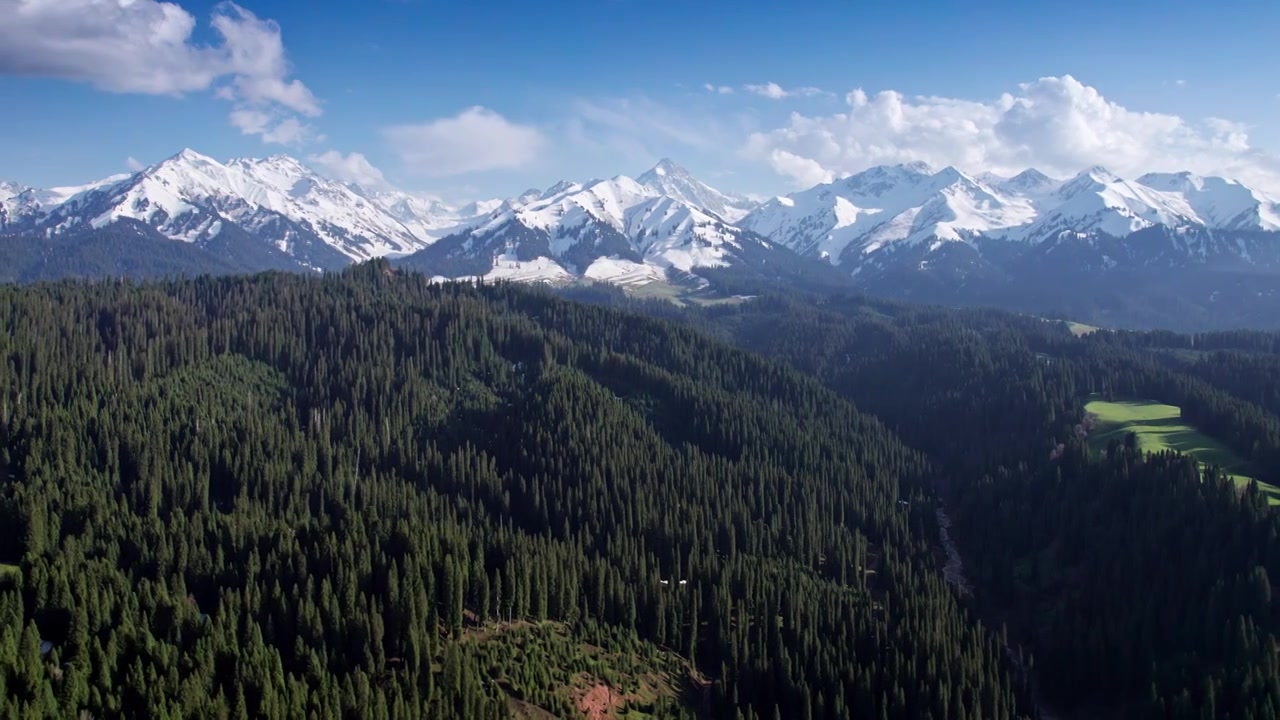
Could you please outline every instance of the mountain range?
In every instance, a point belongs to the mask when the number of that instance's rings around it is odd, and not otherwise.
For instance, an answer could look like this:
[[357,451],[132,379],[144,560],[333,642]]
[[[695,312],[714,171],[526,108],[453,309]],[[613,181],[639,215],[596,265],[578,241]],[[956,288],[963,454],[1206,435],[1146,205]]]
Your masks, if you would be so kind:
[[1069,178],[1053,178],[1032,168],[1011,177],[933,168],[921,162],[877,168],[761,203],[714,189],[668,159],[636,176],[561,183],[513,197],[453,206],[429,197],[383,188],[371,189],[335,180],[286,155],[220,162],[189,149],[135,173],[114,176],[80,186],[44,189],[0,182],[0,222],[11,281],[58,277],[60,259],[82,256],[91,245],[94,259],[72,264],[77,274],[146,273],[149,258],[167,241],[165,271],[241,272],[268,269],[324,271],[380,256],[438,278],[482,278],[565,283],[589,279],[637,288],[652,285],[687,291],[721,291],[764,284],[804,287],[841,286],[894,297],[950,304],[985,304],[1119,325],[1162,325],[1184,329],[1280,322],[1280,201],[1265,191],[1230,179],[1186,173],[1151,173],[1129,181],[1097,166]]

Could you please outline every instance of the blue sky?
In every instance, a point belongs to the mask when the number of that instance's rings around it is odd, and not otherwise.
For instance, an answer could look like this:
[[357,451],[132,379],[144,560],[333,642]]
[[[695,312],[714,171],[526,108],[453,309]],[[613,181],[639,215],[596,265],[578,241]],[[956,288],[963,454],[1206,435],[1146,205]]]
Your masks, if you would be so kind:
[[78,183],[163,159],[188,146],[219,158],[289,153],[344,177],[461,199],[509,195],[561,179],[638,173],[666,155],[723,190],[770,195],[848,174],[878,163],[914,160],[1010,174],[1031,164],[1059,176],[1099,163],[1125,175],[1172,169],[1228,174],[1280,190],[1280,122],[1279,52],[1272,37],[1280,18],[1275,2],[1240,0],[1222,8],[1201,1],[873,3],[857,0],[803,2],[647,2],[608,0],[541,3],[372,0],[357,3],[245,0],[239,5],[189,0],[0,0],[0,107],[0,177],[42,186]]

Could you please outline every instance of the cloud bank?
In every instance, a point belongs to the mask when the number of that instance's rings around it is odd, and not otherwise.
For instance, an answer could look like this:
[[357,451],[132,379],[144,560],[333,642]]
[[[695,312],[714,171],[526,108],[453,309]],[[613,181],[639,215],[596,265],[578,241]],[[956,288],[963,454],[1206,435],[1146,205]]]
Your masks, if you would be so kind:
[[421,124],[393,126],[384,130],[384,136],[408,171],[418,175],[444,177],[477,172],[525,167],[535,160],[546,144],[544,134],[536,128],[511,122],[496,112],[480,106],[473,106],[452,117],[441,118]]
[[86,83],[108,92],[174,96],[213,89],[217,97],[233,102],[231,122],[244,133],[260,136],[265,142],[298,143],[313,133],[297,116],[314,117],[322,114],[318,100],[300,80],[292,79],[278,23],[258,17],[231,1],[216,5],[209,23],[220,39],[213,45],[196,44],[192,38],[198,21],[178,4],[153,0],[0,0],[0,74],[57,78]]
[[1146,172],[1188,170],[1203,174],[1220,174],[1271,189],[1280,188],[1280,159],[1251,146],[1245,126],[1213,117],[1196,123],[1174,115],[1130,110],[1102,96],[1098,90],[1069,76],[1043,78],[1020,85],[1016,94],[1008,93],[989,101],[927,96],[909,98],[895,91],[883,91],[871,96],[859,88],[846,96],[846,111],[821,117],[792,113],[784,127],[749,135],[742,152],[749,159],[763,163],[798,186],[810,186],[879,165],[922,160],[936,166],[953,165],[964,170],[1012,175],[1030,166],[1057,176],[1068,176],[1092,165],[1103,165],[1124,176],[1135,177]]
[[309,156],[309,162],[330,177],[343,182],[354,183],[366,188],[377,190],[388,189],[389,185],[381,171],[376,167],[361,153],[353,152],[345,155],[335,150],[329,150],[323,153]]

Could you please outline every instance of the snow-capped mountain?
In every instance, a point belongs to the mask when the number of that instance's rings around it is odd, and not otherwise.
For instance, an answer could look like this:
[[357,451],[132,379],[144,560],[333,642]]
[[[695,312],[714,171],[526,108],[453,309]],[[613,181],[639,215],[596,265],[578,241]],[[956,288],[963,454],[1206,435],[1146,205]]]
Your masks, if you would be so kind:
[[[1030,246],[1067,240],[1092,242],[1099,238],[1124,238],[1151,228],[1213,231],[1270,231],[1280,229],[1280,207],[1268,195],[1231,180],[1187,174],[1149,174],[1136,181],[1123,179],[1100,167],[1090,168],[1067,180],[1055,180],[1031,168],[1009,179],[989,174],[974,177],[951,167],[936,171],[920,162],[906,165],[876,167],[840,180],[771,200],[742,220],[742,225],[806,255],[821,258],[857,274],[865,268],[882,268],[898,254],[919,264],[922,252],[938,251],[945,242],[960,242],[976,247],[1000,241]],[[1184,250],[1202,257],[1212,255],[1198,242]]]
[[1054,179],[1033,168],[1029,168],[1014,176],[1008,178],[989,173],[979,176],[980,181],[1006,195],[1021,196],[1029,198],[1041,198],[1050,193],[1063,183]]
[[876,167],[838,181],[769,201],[742,220],[742,225],[804,254],[815,256],[840,265],[898,244],[938,240],[960,240],[1029,223],[1036,216],[1035,204],[1027,197],[1006,194],[950,166],[938,172],[921,162],[904,165]]
[[[794,256],[755,233],[729,223],[724,216],[744,209],[740,202],[694,179],[687,171],[666,159],[636,179],[624,176],[581,183],[563,181],[536,195],[531,192],[504,204],[462,231],[405,260],[408,265],[445,277],[511,278],[557,282],[580,278],[630,285],[675,278],[700,282],[696,276],[708,269],[752,266],[751,272],[759,272],[758,262],[772,255],[779,270]],[[699,202],[710,202],[715,210],[702,206]],[[788,260],[775,259],[785,253]]]
[[811,258],[821,259],[843,271],[862,292],[927,303],[992,306],[1039,314],[1056,313],[1099,324],[1196,330],[1227,327],[1274,325],[1280,306],[1280,208],[1270,194],[1229,179],[1182,174],[1150,174],[1131,181],[1095,166],[1063,181],[1030,169],[1009,178],[991,174],[972,176],[950,167],[939,170],[913,164],[872,168],[856,175],[769,201],[739,223]]
[[[165,238],[192,246],[184,261],[195,267],[214,258],[218,269],[336,269],[367,258],[391,256],[404,265],[446,278],[480,277],[563,282],[588,278],[628,286],[663,281],[697,287],[759,281],[857,286],[866,291],[943,302],[987,301],[1005,305],[1004,296],[1039,297],[1069,276],[1077,288],[1105,274],[1230,272],[1232,277],[1280,272],[1280,204],[1274,195],[1233,180],[1182,173],[1152,173],[1130,181],[1097,166],[1063,180],[1029,169],[1010,177],[914,163],[879,167],[760,204],[713,189],[668,159],[637,176],[578,182],[566,180],[512,197],[453,206],[433,198],[386,188],[370,189],[333,180],[286,156],[220,162],[189,149],[146,169],[80,186],[40,189],[12,182],[0,183],[0,234],[68,249],[80,235],[119,249],[136,238],[153,248]],[[121,266],[137,266],[144,252]],[[1197,288],[1217,287],[1196,277]],[[57,269],[41,266],[40,278]]]
[[234,253],[240,265],[257,253],[252,241],[267,249],[274,268],[283,256],[311,269],[336,269],[356,260],[414,255],[411,262],[442,276],[554,280],[585,278],[631,285],[675,278],[697,285],[706,281],[696,276],[710,269],[773,263],[766,274],[781,272],[795,260],[794,254],[731,222],[744,216],[755,204],[710,187],[670,160],[663,160],[635,179],[624,176],[586,182],[562,181],[544,190],[531,189],[509,199],[481,200],[456,208],[437,199],[386,188],[373,189],[329,179],[286,155],[221,162],[189,149],[134,174],[116,176],[86,186],[42,191],[7,183],[0,190],[6,232],[18,230],[56,236],[87,232],[127,221],[142,223],[162,236],[207,250]]
[[1033,222],[1021,227],[1007,228],[1005,238],[1038,241],[1065,233],[1081,236],[1098,235],[1122,237],[1145,228],[1156,226],[1177,227],[1199,224],[1199,220],[1184,198],[1174,193],[1163,193],[1138,183],[1121,179],[1100,166],[1083,171],[1048,194],[1031,200],[1038,206],[1038,213]]
[[30,187],[16,182],[0,182],[0,228],[33,220],[64,203],[69,199],[83,193],[120,182],[131,176],[127,174],[117,174],[86,185],[42,189]]
[[263,236],[287,253],[314,237],[352,260],[413,252],[427,243],[380,205],[342,183],[322,177],[289,156],[233,160],[224,164],[189,149],[118,182],[72,197],[51,212],[47,224],[65,226],[86,223],[97,228],[122,218],[138,219],[174,239],[197,242],[216,236],[225,222],[233,222],[255,235],[281,230],[277,237]]
[[712,214],[730,223],[736,223],[753,210],[757,204],[744,197],[724,194],[694,178],[687,170],[664,158],[636,179],[639,184],[659,194],[678,200]]
[[29,190],[3,199],[9,226],[20,222],[46,232],[59,233],[102,227],[127,218],[145,223],[169,238],[205,246],[230,224],[315,268],[339,267],[347,262],[417,251],[463,222],[463,218],[451,208],[403,193],[373,193],[322,176],[297,160],[281,154],[262,159],[236,159],[223,163],[189,149],[134,174],[114,176],[86,186],[45,191]]
[[1206,227],[1248,230],[1257,229],[1273,231],[1280,230],[1280,202],[1264,193],[1235,181],[1219,177],[1205,177],[1186,172],[1174,173],[1149,173],[1137,179],[1140,184],[1158,191],[1180,196]]
[[456,208],[437,198],[415,195],[397,190],[367,191],[358,187],[352,187],[356,192],[376,202],[392,217],[403,225],[420,241],[426,244],[458,230],[469,221],[491,211],[504,201],[498,200],[478,201]]

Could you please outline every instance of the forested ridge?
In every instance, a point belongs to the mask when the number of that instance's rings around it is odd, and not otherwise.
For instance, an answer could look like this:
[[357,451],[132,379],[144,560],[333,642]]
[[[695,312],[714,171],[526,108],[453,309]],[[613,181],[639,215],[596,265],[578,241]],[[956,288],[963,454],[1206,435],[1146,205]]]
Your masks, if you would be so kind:
[[[1280,569],[1280,522],[1261,494],[1175,453],[1143,456],[1130,440],[1091,454],[1084,405],[1092,397],[1156,399],[1182,408],[1183,419],[1233,449],[1261,480],[1280,480],[1277,335],[1098,332],[1083,338],[1040,318],[792,292],[702,308],[629,300],[612,290],[572,288],[574,303],[537,288],[437,284],[379,261],[320,279],[278,274],[156,283],[66,283],[0,288],[0,439],[0,715],[8,717],[501,717],[1018,718],[1268,718],[1280,715],[1277,608],[1270,581]],[[958,547],[969,595],[944,581],[940,518]]]
[[[684,311],[689,324],[810,373],[896,430],[907,443],[928,453],[939,473],[937,487],[974,589],[973,606],[988,623],[1008,625],[1016,667],[1029,668],[1038,703],[1068,717],[1269,718],[1280,712],[1280,671],[1276,664],[1277,613],[1269,581],[1280,571],[1280,524],[1256,486],[1242,490],[1211,470],[1172,454],[1144,457],[1131,447],[1113,446],[1101,459],[1089,455],[1083,405],[1092,396],[1155,398],[1182,407],[1183,417],[1250,460],[1255,477],[1273,481],[1280,476],[1280,424],[1266,400],[1280,378],[1266,371],[1275,365],[1276,335],[1230,332],[1208,336],[1103,332],[1076,339],[1062,323],[981,310],[959,310],[903,305],[861,298],[770,296],[745,304]],[[641,312],[671,313],[654,305],[583,293],[597,302],[621,303]],[[1168,350],[1182,346],[1184,353],[1173,363]],[[1239,378],[1231,362],[1244,364]],[[1200,352],[1188,361],[1185,348]]]
[[[697,330],[508,286],[431,285],[425,278],[373,262],[324,279],[277,274],[145,284],[102,282],[0,288],[0,704],[4,717],[504,717],[533,710],[571,717],[583,709],[570,681],[605,686],[616,711],[659,717],[1012,718],[1031,713],[1000,638],[965,609],[938,569],[931,461],[813,377],[713,340]],[[671,691],[641,700],[640,686]]]

